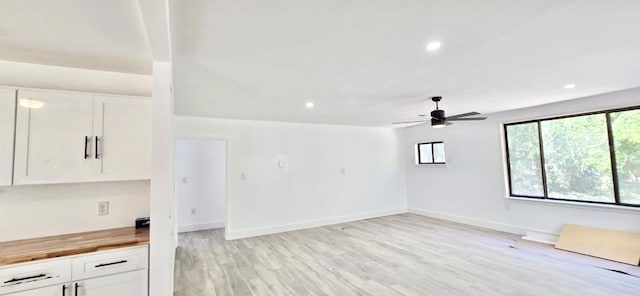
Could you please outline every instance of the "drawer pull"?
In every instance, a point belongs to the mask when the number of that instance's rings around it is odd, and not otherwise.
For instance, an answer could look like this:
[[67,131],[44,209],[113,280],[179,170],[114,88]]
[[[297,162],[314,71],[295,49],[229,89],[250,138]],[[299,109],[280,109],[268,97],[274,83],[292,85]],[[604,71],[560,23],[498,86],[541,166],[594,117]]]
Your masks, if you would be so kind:
[[29,280],[34,279],[45,277],[48,275],[44,274],[40,274],[38,275],[31,276],[20,278],[14,278],[10,280],[4,282],[4,284],[6,284],[23,281],[25,280]]
[[96,265],[95,264],[95,268],[97,268],[113,265],[125,263],[129,262],[126,260],[122,260],[120,261],[108,263],[104,263]]

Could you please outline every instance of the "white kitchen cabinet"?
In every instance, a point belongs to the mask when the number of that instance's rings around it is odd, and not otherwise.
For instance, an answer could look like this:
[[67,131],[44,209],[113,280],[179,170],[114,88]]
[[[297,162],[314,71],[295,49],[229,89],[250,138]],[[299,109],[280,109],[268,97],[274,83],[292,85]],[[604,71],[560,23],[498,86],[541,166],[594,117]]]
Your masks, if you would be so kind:
[[147,270],[141,270],[91,279],[74,283],[74,293],[76,290],[75,285],[78,285],[76,296],[136,296],[147,295]]
[[95,161],[93,175],[100,180],[121,180],[150,179],[151,152],[151,108],[150,101],[141,99],[104,96],[96,96],[94,100],[94,113],[93,134],[97,149],[94,150],[94,157]]
[[18,105],[16,114],[15,153],[13,176],[13,185],[102,181],[150,179],[150,144],[151,132],[150,104],[148,100],[127,97],[107,96],[70,92],[19,89],[18,94]]
[[[31,290],[20,292],[9,294],[6,296],[71,296],[70,291],[68,285],[61,285],[57,286],[53,286],[47,287]],[[65,290],[63,293],[63,288]]]
[[16,115],[16,134],[14,180],[14,184],[36,184],[77,182],[84,181],[91,176],[92,161],[91,154],[93,98],[91,95],[63,92],[20,90],[18,94],[18,105]]
[[12,185],[13,154],[14,142],[15,105],[16,101],[16,89],[12,89],[0,88],[0,186]]

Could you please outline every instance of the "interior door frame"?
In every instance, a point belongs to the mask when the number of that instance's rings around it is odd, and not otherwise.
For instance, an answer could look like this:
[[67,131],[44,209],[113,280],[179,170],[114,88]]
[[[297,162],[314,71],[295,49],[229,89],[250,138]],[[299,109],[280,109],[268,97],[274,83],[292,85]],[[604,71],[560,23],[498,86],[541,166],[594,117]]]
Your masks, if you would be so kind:
[[[225,199],[224,197],[225,207],[224,232],[225,240],[227,240],[227,232],[229,225],[229,204],[230,196],[229,198],[230,177],[230,166],[229,164],[230,160],[229,153],[230,142],[228,138],[214,137],[197,137],[181,136],[177,136],[173,138],[173,148],[174,152],[173,159],[174,163],[176,160],[177,142],[180,140],[194,140],[217,141],[223,142],[225,147]],[[178,221],[179,217],[177,217],[177,179],[175,163],[173,168],[174,184],[174,199],[176,203],[174,206],[175,215],[174,224],[174,229],[176,241],[176,246],[178,246],[177,242],[178,238],[178,233],[177,229]]]

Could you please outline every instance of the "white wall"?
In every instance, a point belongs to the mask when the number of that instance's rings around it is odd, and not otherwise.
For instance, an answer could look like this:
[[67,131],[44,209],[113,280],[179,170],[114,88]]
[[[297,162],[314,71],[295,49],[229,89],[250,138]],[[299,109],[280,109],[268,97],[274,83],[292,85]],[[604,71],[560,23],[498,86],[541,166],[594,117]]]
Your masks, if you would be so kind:
[[[404,146],[406,158],[407,191],[409,208],[415,212],[446,219],[523,234],[528,231],[539,232],[538,240],[553,240],[560,231],[563,224],[568,223],[580,224],[589,226],[637,232],[640,228],[640,211],[538,201],[524,201],[507,199],[504,165],[502,133],[502,123],[560,115],[635,105],[640,104],[640,89],[626,91],[512,111],[490,114],[488,120],[480,122],[456,123],[443,129],[434,129],[426,125],[406,129]],[[444,140],[448,163],[447,167],[433,167],[415,166],[414,161],[414,146],[416,142]],[[536,233],[528,233],[535,238]]]
[[[0,187],[0,241],[8,241],[28,238],[96,230],[123,227],[134,226],[136,217],[145,217],[149,215],[149,181],[131,181],[129,182],[109,182],[45,185],[39,185]],[[109,216],[97,216],[98,201],[109,201],[110,211]]]
[[226,194],[226,145],[225,141],[186,139],[177,139],[175,151],[176,159],[175,166],[176,188],[176,196],[178,209],[177,218],[179,232],[193,231],[224,227],[226,216],[226,208],[225,204]]
[[[233,120],[186,117],[175,117],[175,137],[221,139],[227,140],[227,221],[226,236],[230,239],[336,223],[406,211],[406,200],[402,145],[402,131],[394,129]],[[281,160],[284,167],[278,166]]]
[[[149,181],[134,181],[130,182],[113,182],[72,184],[16,186],[0,187],[0,241],[4,241],[109,228],[133,226],[136,218],[149,216]],[[80,91],[130,95],[149,95],[151,91],[151,80],[150,76],[30,64],[0,61],[0,85]],[[110,201],[110,214],[106,216],[97,216],[98,201]]]

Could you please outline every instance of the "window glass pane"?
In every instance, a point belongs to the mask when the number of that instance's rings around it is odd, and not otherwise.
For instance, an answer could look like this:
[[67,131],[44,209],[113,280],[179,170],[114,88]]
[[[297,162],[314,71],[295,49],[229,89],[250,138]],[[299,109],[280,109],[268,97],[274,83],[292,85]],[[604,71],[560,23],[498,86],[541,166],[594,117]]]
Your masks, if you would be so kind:
[[444,143],[434,143],[433,146],[434,162],[442,163],[446,162],[445,157]]
[[431,144],[419,144],[420,162],[421,163],[433,163],[432,154],[432,149]]
[[625,111],[610,113],[612,132],[614,142],[620,199],[620,203],[635,204],[640,204],[640,110]]
[[532,123],[512,125],[507,126],[507,134],[510,172],[511,180],[511,193],[514,195],[521,195],[543,197],[544,193],[541,168],[541,163],[539,147],[538,129],[537,122]]
[[608,202],[615,203],[607,129],[605,114],[591,115],[541,121],[544,154],[548,193],[549,197],[576,200]]

